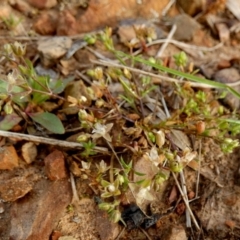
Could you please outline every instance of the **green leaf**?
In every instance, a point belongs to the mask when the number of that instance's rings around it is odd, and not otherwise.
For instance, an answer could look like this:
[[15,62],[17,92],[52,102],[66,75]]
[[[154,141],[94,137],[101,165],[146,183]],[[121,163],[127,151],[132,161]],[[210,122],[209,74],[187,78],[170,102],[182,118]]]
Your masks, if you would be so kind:
[[[12,98],[13,102],[17,103],[19,106],[23,106],[24,104],[25,103],[29,101],[29,96],[27,91],[21,87],[19,86],[13,86],[11,90]],[[10,94],[7,92],[8,84],[6,81],[0,79],[0,93],[7,96]]]
[[113,196],[112,193],[106,192],[105,192],[101,194],[101,197],[104,198],[112,197]]
[[13,113],[12,114],[6,115],[2,121],[0,121],[0,130],[4,130],[5,131],[10,130],[22,120],[22,118],[20,118],[17,114]]
[[28,113],[28,114],[34,121],[38,123],[44,127],[48,130],[54,133],[58,134],[62,134],[66,131],[65,130],[63,126],[62,123],[59,118],[55,115],[51,113],[47,112],[42,112],[38,113]]
[[141,180],[135,183],[139,184],[141,187],[145,188],[149,186],[150,186],[151,182],[151,180],[149,179],[143,179],[145,180]]
[[52,91],[53,93],[58,94],[62,92],[63,92],[63,91],[66,87],[68,83],[74,80],[74,77],[67,77],[69,78],[55,80],[50,79],[49,83],[49,87]]
[[103,180],[102,179],[101,184],[103,187],[108,187],[110,184],[111,183],[105,180]]
[[120,160],[120,161],[123,167],[126,169],[130,170],[132,167],[132,161],[129,162],[129,164],[126,163],[122,157],[121,155]]
[[[31,80],[31,88],[32,86],[33,90],[42,91],[42,93],[33,91],[32,96],[32,101],[37,104],[44,102],[50,98],[48,94],[47,94],[49,91],[47,86],[48,86],[50,79],[48,76],[38,76],[32,79]],[[43,93],[46,92],[46,94]]]
[[134,170],[134,174],[135,174],[139,176],[145,176],[147,174],[139,172],[135,171]]

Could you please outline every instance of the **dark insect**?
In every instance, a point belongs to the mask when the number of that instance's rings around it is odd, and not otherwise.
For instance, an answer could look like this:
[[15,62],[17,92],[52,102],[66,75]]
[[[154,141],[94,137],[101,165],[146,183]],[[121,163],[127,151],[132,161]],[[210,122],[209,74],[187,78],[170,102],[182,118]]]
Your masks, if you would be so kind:
[[121,216],[123,221],[125,222],[127,226],[127,230],[131,230],[135,228],[141,227],[145,229],[149,228],[155,224],[161,217],[163,215],[158,214],[154,214],[151,216],[150,217],[146,216],[138,206],[134,204],[132,204],[123,211]]

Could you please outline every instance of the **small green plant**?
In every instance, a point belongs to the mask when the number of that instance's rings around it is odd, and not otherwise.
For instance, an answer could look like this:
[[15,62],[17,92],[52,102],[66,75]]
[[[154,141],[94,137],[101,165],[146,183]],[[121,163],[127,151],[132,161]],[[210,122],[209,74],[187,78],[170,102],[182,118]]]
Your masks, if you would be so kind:
[[15,29],[22,20],[22,19],[17,17],[12,14],[11,13],[9,17],[3,17],[2,19],[4,23],[7,27],[10,31],[11,30]]
[[35,110],[37,105],[38,106],[52,97],[56,97],[65,101],[66,100],[58,96],[64,89],[69,82],[72,81],[72,78],[66,79],[52,79],[48,76],[38,76],[30,60],[24,58],[26,50],[26,46],[16,42],[13,44],[8,44],[4,45],[4,50],[2,54],[9,62],[14,62],[16,67],[9,73],[5,79],[4,78],[0,79],[0,99],[4,101],[5,103],[4,109],[6,114],[12,116],[12,125],[5,126],[1,129],[9,130],[21,120],[21,118],[16,118],[16,113],[12,112],[16,104],[21,112],[22,111],[35,122],[37,122],[45,128],[52,132],[60,134],[64,133],[64,128],[59,118],[55,114],[43,111],[37,112]]
[[82,156],[87,158],[88,157],[92,155],[94,155],[97,153],[94,151],[94,147],[97,146],[92,142],[90,140],[87,142],[82,142],[84,149],[84,150],[81,154]]
[[115,223],[119,222],[121,219],[121,213],[118,209],[120,202],[121,201],[114,201],[113,203],[103,202],[99,203],[98,205],[100,209],[106,211],[108,214],[110,220]]
[[182,51],[178,54],[174,55],[175,63],[181,70],[185,69],[183,68],[186,67],[188,60],[187,56],[185,52]]

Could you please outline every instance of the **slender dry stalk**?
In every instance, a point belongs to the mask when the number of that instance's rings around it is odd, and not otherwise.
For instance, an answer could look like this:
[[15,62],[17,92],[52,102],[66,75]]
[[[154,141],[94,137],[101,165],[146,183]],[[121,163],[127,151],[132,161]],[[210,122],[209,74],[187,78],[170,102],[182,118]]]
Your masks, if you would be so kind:
[[[183,170],[178,174],[180,174],[180,178],[182,187],[182,190],[186,198],[186,202],[187,201],[189,202],[187,194],[186,182],[185,179],[184,172]],[[188,209],[187,208],[185,212],[186,218],[186,225],[189,229],[191,226],[191,221],[190,214]]]
[[[82,149],[84,148],[82,144],[80,143],[71,142],[49,138],[42,137],[30,135],[28,134],[18,133],[0,130],[0,136],[5,137],[13,138],[19,140],[24,140],[37,143],[52,145],[66,148],[77,149]],[[97,147],[97,146],[93,148],[95,151],[101,152],[108,153],[108,149],[103,147]]]
[[[180,173],[180,178],[182,187],[182,191],[186,198],[186,201],[189,202],[188,199],[187,194],[186,183],[183,170]],[[164,108],[167,118],[170,118],[171,116],[162,93],[161,94],[161,100],[164,107]],[[191,227],[191,222],[190,213],[188,209],[188,207],[185,212],[186,218],[186,225],[187,227]]]
[[115,240],[119,240],[122,236],[125,231],[126,227],[124,226],[120,233],[118,235],[115,239]]
[[162,11],[162,16],[165,16],[173,5],[175,4],[176,0],[170,0],[168,4],[166,6]]
[[70,173],[70,179],[73,195],[71,204],[72,203],[74,205],[78,206],[80,201],[77,191],[75,182],[74,177],[72,173]]
[[189,204],[187,197],[182,190],[182,189],[176,176],[174,172],[172,172],[172,174],[176,183],[180,193],[185,203],[186,207],[188,210],[191,217],[193,221],[195,226],[196,226],[197,230],[200,230],[200,228],[192,211]]
[[148,240],[152,240],[152,239],[144,229],[140,227],[139,229],[140,229],[147,238]]
[[165,50],[167,46],[172,38],[177,28],[176,24],[174,24],[171,29],[171,30],[168,35],[165,42],[164,43],[160,48],[156,55],[156,58],[160,58]]
[[202,140],[200,140],[199,147],[199,155],[198,153],[199,158],[198,167],[197,177],[196,186],[196,194],[195,198],[196,198],[198,197],[199,189],[200,172],[201,164],[202,154],[201,156],[202,146]]

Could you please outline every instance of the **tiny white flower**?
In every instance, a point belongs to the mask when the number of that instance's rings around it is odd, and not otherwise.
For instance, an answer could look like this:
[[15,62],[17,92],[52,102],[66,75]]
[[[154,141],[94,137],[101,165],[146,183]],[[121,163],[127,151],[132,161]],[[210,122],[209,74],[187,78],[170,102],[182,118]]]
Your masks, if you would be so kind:
[[19,75],[16,69],[15,69],[7,75],[7,85],[8,83],[7,91],[10,92],[15,85],[19,85],[18,82],[18,75]]
[[82,167],[82,168],[86,170],[90,169],[91,163],[89,162],[81,161]]
[[137,198],[138,202],[143,202],[141,201],[146,200],[150,201],[154,200],[154,196],[151,194],[150,190],[151,190],[150,186],[149,186],[145,188],[141,188],[137,194],[136,195],[136,200]]
[[11,45],[13,53],[18,56],[23,56],[26,52],[26,45],[24,45],[18,42],[13,42],[15,43]]
[[100,173],[103,173],[107,171],[110,167],[108,167],[106,163],[105,164],[104,160],[100,160],[102,161],[98,164],[100,165],[96,164],[96,165],[98,169],[99,174]]
[[102,137],[108,141],[111,142],[112,139],[111,138],[108,132],[110,131],[113,126],[113,123],[110,123],[105,125],[99,124],[101,123],[96,123],[92,132],[93,133],[92,138],[95,139]]
[[7,75],[7,79],[9,84],[14,85],[16,84],[16,77],[14,73],[15,72],[12,72]]

